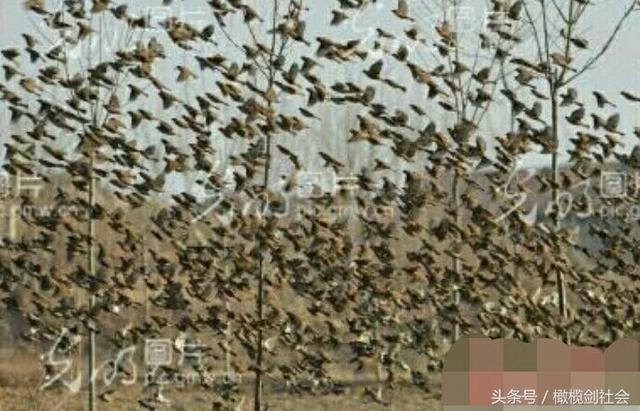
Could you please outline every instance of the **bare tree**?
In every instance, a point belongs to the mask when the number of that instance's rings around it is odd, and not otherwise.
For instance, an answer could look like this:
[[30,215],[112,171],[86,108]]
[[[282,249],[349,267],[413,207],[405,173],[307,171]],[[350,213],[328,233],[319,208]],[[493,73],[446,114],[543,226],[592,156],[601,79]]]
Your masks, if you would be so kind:
[[[485,9],[461,0],[444,0],[434,4],[422,2],[423,13],[434,25],[432,30],[437,39],[431,52],[436,68],[428,74],[433,79],[426,82],[429,87],[428,98],[438,100],[440,110],[444,109],[442,122],[452,124],[447,129],[453,148],[446,166],[451,169],[449,210],[454,227],[464,227],[464,208],[460,198],[470,188],[465,187],[466,180],[475,178],[492,165],[484,135],[488,132],[485,116],[499,111],[500,107],[494,103],[500,77],[510,52],[522,41],[521,33],[522,25],[512,19],[507,18],[494,4]],[[464,242],[459,230],[452,230],[452,246],[456,251],[452,253],[450,269],[453,276],[450,306],[454,313],[461,305],[460,289],[465,282],[461,272],[460,251]],[[460,337],[461,329],[456,319],[452,322],[452,342]],[[440,79],[443,84],[438,86],[435,79]],[[426,135],[435,133],[435,126]],[[417,68],[413,74],[421,74]]]
[[[638,8],[635,1],[628,1],[623,13],[602,45],[593,47],[587,38],[582,37],[584,21],[589,12],[597,10],[598,6],[592,3],[573,0],[562,1],[550,0],[515,1],[507,10],[526,23],[533,36],[535,54],[529,58],[521,55],[511,60],[518,68],[519,74],[518,81],[522,84],[534,83],[538,77],[547,84],[548,100],[535,103],[546,113],[549,125],[536,135],[538,142],[550,156],[553,185],[551,217],[556,230],[560,228],[558,188],[559,184],[559,161],[558,150],[560,143],[560,134],[563,129],[560,111],[562,106],[579,107],[568,123],[581,125],[584,109],[578,106],[576,90],[570,86],[591,68],[602,58],[613,43],[622,26]],[[568,321],[567,296],[567,288],[565,274],[561,269],[556,269],[557,292],[559,299],[559,314],[562,321]],[[563,105],[561,96],[564,91],[568,97]],[[565,342],[570,343],[570,337],[568,333],[564,336]],[[539,113],[542,119],[545,114]]]
[[[68,264],[60,268],[72,281],[50,278],[46,296],[37,293],[39,311],[36,315],[43,318],[40,327],[47,327],[45,318],[60,326],[55,317],[63,318],[66,328],[78,329],[85,327],[89,337],[88,408],[96,409],[96,375],[100,371],[96,363],[96,332],[106,334],[109,326],[102,323],[104,317],[133,304],[112,285],[123,280],[118,276],[109,276],[115,260],[108,239],[122,237],[123,264],[121,276],[131,275],[134,268],[129,257],[138,252],[137,233],[126,225],[123,209],[102,204],[97,191],[108,192],[133,214],[145,201],[163,192],[165,174],[179,170],[178,161],[166,156],[164,163],[165,169],[157,175],[149,175],[147,165],[158,161],[156,147],[162,134],[167,145],[174,135],[170,110],[157,116],[140,105],[140,97],[150,98],[150,88],[154,86],[165,105],[178,101],[153,73],[155,66],[166,56],[164,47],[155,39],[148,40],[149,16],[132,14],[126,5],[112,7],[102,2],[50,2],[32,0],[25,2],[26,10],[35,17],[37,29],[22,35],[26,44],[24,53],[15,48],[9,59],[14,74],[7,77],[6,91],[10,89],[13,77],[20,88],[8,103],[15,123],[26,117],[31,124],[22,123],[25,131],[15,135],[15,148],[37,146],[37,171],[48,181],[54,178],[59,181],[55,198],[55,213],[28,220],[40,235],[48,233],[67,254]],[[140,147],[133,135],[143,121],[157,122],[159,132],[151,145]],[[89,301],[87,307],[76,307],[62,290],[67,287],[74,287],[85,291]],[[6,167],[13,175],[21,167],[20,158],[10,155]],[[86,264],[75,265],[79,254],[85,254]],[[69,213],[69,206],[81,208],[82,213]],[[18,66],[21,56],[28,56],[29,62]],[[37,277],[47,275],[37,271]],[[131,75],[139,82],[131,82]],[[122,103],[128,93],[128,102]],[[71,184],[76,190],[67,190]]]
[[[305,127],[304,122],[294,114],[289,114],[282,98],[293,99],[292,106],[299,105],[297,78],[300,74],[311,75],[310,69],[296,62],[286,65],[290,59],[298,59],[308,53],[309,44],[305,37],[304,2],[272,0],[253,7],[245,3],[233,6],[210,4],[220,32],[220,41],[225,41],[236,53],[237,59],[229,55],[230,64],[226,62],[227,57],[197,56],[201,69],[211,69],[214,73],[220,71],[226,79],[217,83],[230,107],[237,103],[237,109],[229,109],[225,115],[230,120],[219,130],[228,138],[242,137],[257,138],[257,142],[251,144],[247,152],[241,155],[244,159],[244,174],[248,181],[253,181],[257,175],[257,167],[261,168],[262,179],[259,185],[236,186],[236,192],[246,192],[245,201],[253,202],[257,198],[258,219],[254,234],[256,266],[255,318],[253,326],[252,370],[255,376],[254,385],[254,410],[263,410],[263,389],[265,369],[264,349],[265,308],[268,291],[264,279],[269,269],[269,243],[272,239],[274,227],[272,180],[274,138],[281,134],[301,132]],[[240,24],[244,30],[234,29],[232,34],[227,31],[228,26]],[[246,203],[239,203],[243,211],[236,217],[245,218]],[[250,74],[251,79],[241,80],[244,73]]]

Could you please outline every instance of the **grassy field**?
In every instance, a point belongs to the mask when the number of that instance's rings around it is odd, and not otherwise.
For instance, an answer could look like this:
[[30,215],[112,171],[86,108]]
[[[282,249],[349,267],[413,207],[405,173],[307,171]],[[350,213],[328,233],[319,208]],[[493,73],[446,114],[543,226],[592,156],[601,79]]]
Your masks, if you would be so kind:
[[[294,395],[281,393],[267,394],[268,410],[279,411],[336,411],[340,410],[359,411],[389,410],[396,411],[425,411],[439,409],[439,403],[412,389],[398,389],[386,393],[388,405],[378,404],[363,398],[356,392],[339,396],[332,395],[326,396]],[[10,411],[79,411],[87,409],[85,392],[74,395],[60,391],[51,391],[43,392],[36,389],[24,387],[18,388],[5,387],[0,389],[0,409]],[[215,396],[203,391],[188,390],[168,391],[164,395],[170,399],[171,403],[157,406],[156,410],[195,411],[213,410],[212,405]],[[102,411],[135,411],[143,409],[134,398],[138,398],[139,390],[127,388],[114,392],[111,403],[99,402],[98,409]],[[253,405],[248,394],[237,410],[253,410]]]
[[[332,411],[336,410],[365,411],[375,410],[420,411],[436,410],[440,408],[439,401],[424,391],[406,384],[398,384],[395,388],[383,390],[383,404],[377,403],[365,395],[365,383],[351,384],[345,382],[347,386],[344,394],[338,395],[333,394],[319,395],[293,393],[275,385],[265,385],[265,397],[269,406],[268,410],[276,411]],[[38,389],[43,383],[43,369],[36,356],[25,352],[10,352],[3,350],[0,354],[0,411],[79,411],[87,409],[87,392],[83,390],[75,394],[62,387],[57,387],[44,390]],[[213,404],[219,397],[215,391],[197,387],[166,387],[162,392],[164,397],[171,402],[164,404],[155,402],[156,410],[187,411],[204,411],[214,410]],[[98,411],[135,411],[145,409],[138,403],[138,399],[153,397],[154,389],[145,388],[142,381],[138,384],[127,386],[113,384],[115,389],[109,396],[109,401],[98,400]],[[253,410],[251,380],[245,380],[238,394],[237,411]],[[375,377],[370,375],[368,387],[375,387]],[[98,394],[103,393],[105,389],[99,389]]]

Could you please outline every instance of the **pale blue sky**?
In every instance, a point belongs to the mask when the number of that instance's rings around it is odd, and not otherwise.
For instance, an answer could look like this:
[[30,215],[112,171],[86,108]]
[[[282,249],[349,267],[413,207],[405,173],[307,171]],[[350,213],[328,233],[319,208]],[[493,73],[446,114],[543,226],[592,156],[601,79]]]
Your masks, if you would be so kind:
[[[583,96],[588,108],[593,108],[593,100],[589,91],[597,88],[618,104],[623,118],[621,129],[631,130],[638,118],[639,105],[634,108],[620,97],[619,91],[625,89],[640,95],[640,14],[636,13],[627,23],[604,58],[595,68],[584,75],[575,87],[588,90],[589,96]],[[344,124],[346,118],[352,119],[357,112],[339,107],[320,111],[326,120],[323,124],[315,123],[305,136],[285,137],[283,141],[298,153],[312,169],[320,167],[321,162],[316,153],[321,150],[335,153],[356,171],[369,162],[372,155],[379,157],[389,157],[384,148],[378,149],[375,153],[363,154],[362,148],[346,144],[349,127]],[[399,35],[411,25],[401,22],[392,15],[391,10],[396,6],[396,0],[379,0],[377,4],[371,7],[365,12],[354,14],[353,18],[338,29],[331,29],[330,34],[344,38],[359,38],[372,45],[376,26],[383,26],[385,30]],[[587,33],[594,49],[599,48],[628,4],[628,0],[593,0],[594,6],[581,30]],[[23,46],[20,33],[27,31],[33,32],[38,25],[26,15],[19,0],[0,0],[0,47]],[[313,0],[307,15],[308,26],[307,31],[310,39],[327,34],[330,11],[338,5],[337,0]],[[500,104],[486,116],[482,132],[489,143],[494,135],[503,132],[509,121],[507,102],[499,96]],[[208,6],[202,0],[175,1],[173,9],[185,18],[207,24]],[[433,38],[431,20],[438,11],[433,2],[416,0],[409,2],[419,23],[428,38]],[[349,79],[355,82],[363,82],[362,68],[354,65],[339,67],[327,62],[327,69],[323,73],[324,79],[333,80]],[[396,103],[406,109],[408,100],[424,101],[424,89],[406,96],[384,91],[384,99],[392,108]],[[481,26],[485,10],[485,0],[467,0],[466,4],[472,9],[470,34]],[[401,81],[408,76],[408,71],[385,65],[384,75]],[[429,63],[429,52],[421,48],[410,57],[413,61]],[[209,86],[203,78],[196,89],[183,86],[182,92],[185,98]],[[514,54],[528,55],[533,59],[533,43],[529,42],[522,45]],[[525,164],[548,164],[548,158],[533,154],[526,159]],[[219,147],[219,155],[223,157],[236,150],[235,143],[225,143],[225,147]],[[131,8],[136,9],[145,5],[159,5],[161,0],[136,0]],[[629,150],[636,144],[636,137],[629,133],[622,139]],[[224,54],[237,52],[227,43],[223,42],[217,52]],[[232,36],[241,36],[240,29],[231,25],[229,29]],[[185,59],[185,55],[177,55],[174,59],[176,64]],[[375,56],[370,56],[364,64],[368,65],[375,61]],[[440,111],[433,117],[438,121],[441,117]],[[0,121],[6,122],[7,118],[4,112]],[[2,134],[0,140],[5,140],[9,136]],[[423,127],[421,123],[415,123],[414,127]],[[573,135],[567,134],[564,142]],[[567,0],[559,0],[560,5]]]

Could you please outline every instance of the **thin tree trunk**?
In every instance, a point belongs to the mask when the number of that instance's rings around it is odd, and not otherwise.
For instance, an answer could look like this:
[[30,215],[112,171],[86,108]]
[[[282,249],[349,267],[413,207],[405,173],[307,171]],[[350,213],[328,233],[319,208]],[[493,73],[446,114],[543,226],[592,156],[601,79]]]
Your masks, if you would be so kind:
[[262,411],[261,403],[263,383],[262,385],[262,371],[263,349],[263,333],[262,329],[263,313],[264,270],[264,258],[261,254],[259,263],[259,267],[258,290],[256,304],[258,323],[258,332],[256,348],[255,380],[254,391],[254,411]]
[[[266,262],[264,252],[260,250],[259,262],[258,285],[256,303],[257,318],[258,324],[256,350],[255,378],[254,393],[254,411],[262,411],[262,397],[263,383],[262,379],[263,353],[263,316],[264,282],[264,273]],[[266,199],[268,187],[271,161],[271,135],[267,133],[266,140],[266,151],[265,168],[263,185],[264,191],[263,195]],[[269,203],[265,201],[263,205],[263,213],[267,208]],[[271,103],[268,104],[271,108]]]
[[[226,340],[224,357],[226,378],[230,380],[232,378],[230,353],[231,341],[231,327],[229,323],[227,323],[227,327],[225,331],[225,340]],[[230,306],[228,301],[225,301],[225,309],[228,314],[230,311]]]
[[[225,343],[224,364],[225,374],[227,379],[231,380],[231,362],[230,358],[231,336],[232,336],[231,329],[231,325],[229,321],[227,321],[227,326],[225,332]],[[224,239],[225,256],[224,265],[224,269],[225,279],[229,278],[228,253],[228,247],[226,235]],[[225,296],[224,307],[225,305],[226,315],[228,316],[230,309],[229,301],[227,296]]]
[[[460,293],[458,287],[458,283],[460,275],[460,259],[456,256],[452,256],[452,267],[455,277],[453,284],[452,294],[454,307],[458,307],[460,303]],[[455,224],[459,225],[459,197],[458,193],[459,175],[457,169],[454,174],[452,185],[452,208],[453,208]],[[460,326],[456,317],[453,322],[452,341],[454,344],[460,337]]]
[[[95,184],[93,172],[94,158],[91,152],[89,172],[88,203],[89,210],[88,217],[88,268],[89,274],[92,278],[95,274],[94,248],[95,228],[93,213],[93,209],[95,198]],[[95,378],[94,374],[95,370],[95,354],[96,354],[94,325],[92,323],[92,317],[95,304],[95,293],[91,292],[89,307],[90,316],[89,317],[90,326],[89,335],[89,388],[88,392],[89,396],[88,401],[89,407],[89,411],[95,411],[96,407],[96,395]]]
[[[376,371],[377,389],[376,394],[378,401],[382,401],[383,395],[383,376],[384,372],[383,365],[383,352],[378,352],[378,358]],[[377,344],[380,338],[379,327],[378,321],[376,320],[374,331],[374,338]]]
[[[552,129],[555,146],[552,155],[553,192],[552,191],[554,229],[558,230],[560,226],[559,215],[558,192],[558,162],[557,145],[559,140],[558,129],[558,108],[557,95],[558,91],[554,84],[551,88],[552,118]],[[559,311],[560,317],[563,323],[567,320],[566,295],[566,290],[564,274],[560,269],[556,269],[556,280],[559,303]],[[566,331],[564,338],[566,344],[570,344],[570,339],[569,332]]]
[[[145,322],[150,321],[150,304],[149,295],[150,297],[149,288],[145,277],[144,281],[144,318]],[[148,245],[146,241],[146,234],[143,237],[144,246],[143,251],[143,275],[147,276],[147,270],[148,262],[147,264],[148,249]]]

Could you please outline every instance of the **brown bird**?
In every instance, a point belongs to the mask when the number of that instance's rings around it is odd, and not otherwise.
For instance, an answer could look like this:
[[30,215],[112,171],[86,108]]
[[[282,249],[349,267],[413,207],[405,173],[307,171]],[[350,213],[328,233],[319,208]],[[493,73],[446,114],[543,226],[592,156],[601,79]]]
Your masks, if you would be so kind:
[[333,168],[336,173],[337,173],[342,169],[344,168],[344,165],[330,156],[330,155],[324,152],[319,152],[320,157],[325,161],[325,167],[329,167]]
[[113,15],[116,19],[121,20],[126,19],[128,16],[128,5],[126,4],[122,4],[111,9],[111,11]]
[[520,19],[520,15],[523,9],[523,0],[516,0],[511,6],[508,10],[507,16],[512,20],[516,20],[516,21]]
[[575,104],[581,105],[582,104],[577,101],[578,99],[578,93],[576,89],[572,87],[568,88],[566,92],[560,96],[562,99],[560,106],[567,106]]
[[487,84],[488,81],[489,83],[491,72],[491,67],[484,67],[472,75],[472,78],[481,84]]
[[599,108],[604,108],[607,104],[613,106],[611,107],[616,107],[616,105],[609,101],[603,93],[597,91],[593,91],[593,94],[596,99],[597,104]]
[[183,82],[187,81],[191,79],[195,79],[197,78],[196,74],[191,71],[190,69],[185,66],[181,65],[176,66],[176,68],[179,72],[177,79],[177,82]]
[[392,11],[398,18],[411,21],[415,21],[409,14],[409,7],[407,1],[408,0],[398,0],[396,9]]
[[620,114],[616,113],[608,117],[603,126],[604,129],[612,133],[619,133],[621,134],[617,129],[620,122]]
[[32,48],[36,47],[39,43],[39,41],[33,36],[29,34],[23,33],[22,36],[25,41],[27,48]]
[[91,10],[91,13],[97,14],[105,11],[109,9],[110,1],[111,0],[93,0],[93,6]]
[[345,13],[340,10],[333,10],[332,13],[332,19],[330,24],[333,26],[337,26],[349,19],[349,16]]
[[38,94],[42,89],[40,85],[34,79],[30,78],[22,78],[19,83],[23,89],[32,94]]
[[404,45],[400,45],[398,49],[393,55],[393,57],[402,62],[406,61],[409,55],[409,51],[408,47]]
[[363,71],[369,78],[374,79],[379,79],[383,66],[383,62],[382,58],[371,65],[368,69]]
[[164,121],[160,121],[157,127],[157,130],[166,135],[170,135],[171,136],[175,135],[175,133],[173,127],[168,123]]
[[626,99],[633,102],[640,102],[640,97],[626,91],[621,91],[621,95]]
[[129,84],[128,87],[130,91],[129,97],[129,101],[136,101],[139,96],[149,97],[148,93],[147,93],[142,89],[133,84]]
[[432,78],[431,73],[415,64],[407,61],[407,66],[410,70],[413,77],[415,81],[421,84],[425,84],[430,85],[435,84]]
[[164,90],[160,90],[158,94],[161,99],[163,103],[163,107],[165,110],[171,108],[173,104],[179,100],[174,96],[170,93]]
[[22,75],[22,74],[18,69],[11,65],[3,65],[2,67],[4,71],[5,75],[5,80],[7,81],[11,81],[11,79],[17,75]]
[[293,164],[296,170],[300,170],[301,168],[301,164],[298,157],[284,146],[278,144],[277,147],[280,152],[289,158],[289,159]]
[[0,51],[1,53],[7,60],[14,61],[20,56],[20,52],[15,48],[8,48]]
[[584,116],[585,118],[586,113],[585,108],[581,107],[572,112],[569,116],[566,117],[567,121],[571,124],[578,126],[586,127],[586,126],[583,122]]
[[584,38],[572,37],[570,40],[572,44],[576,47],[580,49],[587,49],[589,48],[589,44],[588,40]]
[[554,52],[549,54],[550,57],[552,62],[557,65],[565,69],[576,72],[576,70],[570,66],[573,60],[570,56],[566,56],[558,52]]

